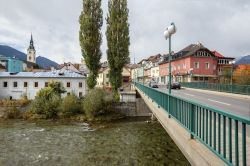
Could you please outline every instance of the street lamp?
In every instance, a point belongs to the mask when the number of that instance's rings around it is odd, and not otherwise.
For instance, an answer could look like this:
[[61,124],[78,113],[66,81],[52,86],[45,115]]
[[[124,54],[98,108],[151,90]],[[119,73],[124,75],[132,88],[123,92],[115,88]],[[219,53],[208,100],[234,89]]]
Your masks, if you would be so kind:
[[231,88],[231,93],[233,93],[233,69],[235,62],[236,61],[231,61],[228,63],[232,65],[231,70],[231,82],[230,80]]
[[166,29],[164,32],[165,39],[167,40],[169,37],[169,60],[168,58],[169,64],[169,79],[168,84],[169,84],[168,88],[169,90],[169,94],[171,94],[171,37],[175,32],[176,34],[176,30],[177,30],[175,25],[174,23],[170,23],[172,24],[168,27]]
[[228,63],[232,65],[231,68],[231,79],[230,83],[232,86],[233,82],[233,69],[235,62],[236,61],[231,61]]
[[190,82],[192,82],[193,69],[194,68],[190,68],[189,70],[190,74]]

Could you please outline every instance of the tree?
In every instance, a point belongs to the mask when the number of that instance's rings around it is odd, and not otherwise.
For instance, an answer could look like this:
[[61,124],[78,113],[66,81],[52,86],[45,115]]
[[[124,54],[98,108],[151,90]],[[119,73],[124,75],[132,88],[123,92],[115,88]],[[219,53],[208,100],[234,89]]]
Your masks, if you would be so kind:
[[49,82],[48,87],[52,89],[54,93],[55,93],[61,97],[61,94],[65,93],[66,91],[61,82],[54,81],[50,81],[52,82]]
[[230,83],[231,78],[232,74],[231,71],[232,73],[232,69],[230,68],[224,68],[222,74],[223,82],[221,83]]
[[85,60],[87,66],[90,71],[89,77],[87,79],[87,84],[90,89],[94,88],[96,84],[96,79],[98,75],[98,71],[100,68],[100,61],[102,53],[101,52],[100,48],[102,41],[101,29],[103,22],[103,16],[102,18],[103,13],[101,7],[101,0],[83,0],[83,10],[80,16],[79,20],[80,26],[79,37],[82,54],[82,55]]
[[109,74],[110,78],[110,82],[113,90],[116,94],[118,89],[122,84],[122,71],[125,64],[129,63],[129,47],[130,43],[129,30],[128,15],[127,0],[109,0],[108,8],[109,12],[107,19],[106,18],[107,24],[107,28],[106,32],[108,49],[107,48],[107,53],[108,61],[110,69]]

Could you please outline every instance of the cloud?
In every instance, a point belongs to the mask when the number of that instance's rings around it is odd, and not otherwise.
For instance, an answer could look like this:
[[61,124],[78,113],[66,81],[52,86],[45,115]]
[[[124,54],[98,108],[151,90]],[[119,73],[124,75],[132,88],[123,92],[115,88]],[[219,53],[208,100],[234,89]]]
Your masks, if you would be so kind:
[[[200,42],[210,49],[219,51],[226,56],[232,56],[236,57],[248,54],[250,53],[250,42],[249,38],[250,34],[250,24],[249,20],[250,12],[250,2],[247,0],[212,0],[208,1],[204,0],[155,0],[151,1],[139,0],[128,0],[129,10],[130,32],[131,42],[130,51],[131,61],[135,58],[137,62],[146,57],[159,53],[164,53],[168,51],[168,44],[163,35],[164,30],[173,20],[177,26],[178,30],[173,37],[173,50],[177,51],[192,43]],[[45,0],[41,1],[27,0],[0,0],[0,43],[11,45],[25,52],[28,46],[31,32],[33,33],[35,45],[38,54],[60,63],[65,61],[80,62],[81,54],[78,37],[79,26],[78,19],[82,9],[82,0]],[[101,48],[103,53],[102,61],[106,59],[106,43],[105,33],[106,23],[104,19],[104,25],[102,29],[103,37],[103,43]],[[106,17],[108,0],[103,0],[104,18]]]

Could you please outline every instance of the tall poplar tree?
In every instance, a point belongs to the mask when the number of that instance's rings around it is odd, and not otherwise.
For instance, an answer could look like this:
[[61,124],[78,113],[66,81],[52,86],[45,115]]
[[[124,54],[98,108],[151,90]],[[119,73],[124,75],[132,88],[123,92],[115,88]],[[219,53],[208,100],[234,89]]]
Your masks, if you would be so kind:
[[96,79],[98,75],[98,71],[100,68],[100,61],[102,54],[100,48],[102,41],[101,26],[102,28],[103,22],[103,12],[101,8],[101,0],[83,0],[83,10],[80,16],[79,20],[80,26],[79,37],[82,54],[87,66],[90,71],[89,75],[87,79],[87,84],[90,89],[94,88],[96,84]]
[[122,71],[125,64],[129,63],[130,59],[129,58],[129,44],[130,46],[129,28],[128,15],[127,0],[109,0],[108,7],[108,11],[109,11],[107,19],[107,28],[106,32],[107,42],[108,47],[107,52],[108,61],[110,69],[109,74],[110,83],[111,83],[113,91],[117,93],[118,88],[122,85]]

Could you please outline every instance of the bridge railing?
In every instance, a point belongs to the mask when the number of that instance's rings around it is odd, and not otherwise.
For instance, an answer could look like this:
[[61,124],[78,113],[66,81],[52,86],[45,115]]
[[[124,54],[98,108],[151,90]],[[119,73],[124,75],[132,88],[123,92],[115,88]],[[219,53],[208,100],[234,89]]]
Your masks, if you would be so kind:
[[246,85],[230,84],[219,84],[215,83],[197,82],[183,82],[180,84],[184,87],[194,88],[199,89],[203,89],[217,91],[222,92],[233,93],[237,94],[250,95],[250,85]]
[[[250,127],[250,120],[244,117],[242,117],[205,105],[196,102],[171,95],[138,83],[135,83],[135,86],[156,103],[166,111],[167,111],[169,115],[178,121],[191,135],[191,137],[196,139],[203,143],[203,144],[229,165],[244,165],[250,164],[250,141],[248,136],[247,138],[247,127]],[[169,106],[171,108],[168,110]]]

